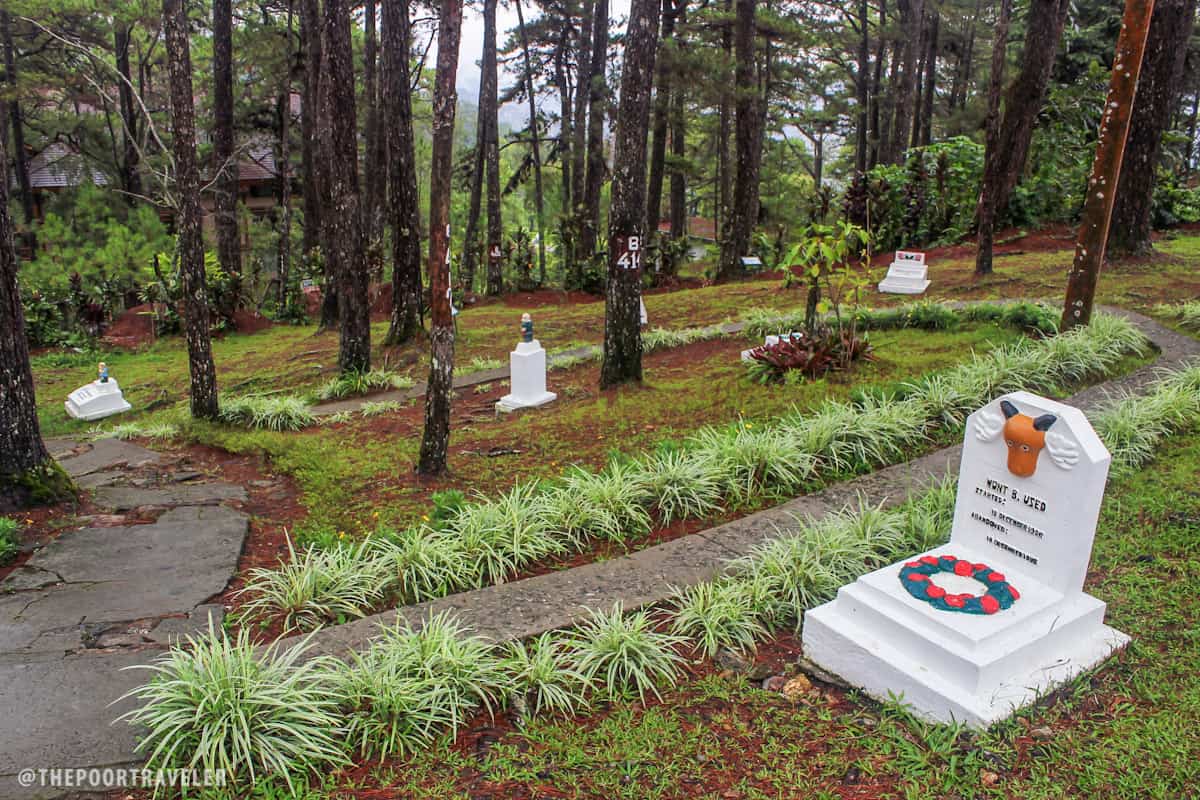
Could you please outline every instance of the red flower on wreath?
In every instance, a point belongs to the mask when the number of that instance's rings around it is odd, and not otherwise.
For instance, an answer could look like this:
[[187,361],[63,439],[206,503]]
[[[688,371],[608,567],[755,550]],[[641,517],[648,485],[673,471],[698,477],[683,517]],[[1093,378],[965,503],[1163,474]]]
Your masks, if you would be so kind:
[[[902,584],[912,597],[932,605],[939,610],[955,611],[972,614],[991,615],[1008,608],[1020,597],[1019,592],[1008,583],[1004,575],[981,563],[972,563],[947,554],[939,557],[926,555],[904,564],[899,575]],[[939,573],[952,573],[961,577],[971,577],[987,587],[982,596],[968,593],[949,594],[944,587],[938,585],[934,579]]]

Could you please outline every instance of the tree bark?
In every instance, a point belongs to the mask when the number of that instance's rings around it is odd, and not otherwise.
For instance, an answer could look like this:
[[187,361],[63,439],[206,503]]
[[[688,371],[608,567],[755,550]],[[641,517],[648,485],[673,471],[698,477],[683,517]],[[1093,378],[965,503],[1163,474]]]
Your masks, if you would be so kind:
[[755,151],[759,132],[759,88],[755,71],[756,8],[758,0],[737,0],[737,9],[735,31],[735,134],[738,170],[728,217],[730,221],[727,234],[722,243],[718,277],[727,279],[741,272],[740,258],[748,254],[751,234],[757,218],[757,209],[755,185],[758,179],[758,155]]
[[478,227],[481,214],[483,189],[485,174],[485,137],[483,107],[485,102],[482,81],[476,111],[476,132],[473,155],[473,166],[470,178],[469,190],[468,213],[464,237],[461,276],[460,281],[466,294],[473,294],[479,250],[479,242]]
[[[995,135],[995,148],[985,149],[985,169],[977,211],[978,239],[976,274],[984,275],[992,273],[992,248],[996,218],[1001,216],[1024,167],[1036,120],[1050,75],[1070,0],[1032,0],[1020,70],[1006,94],[1004,115]],[[1003,59],[1003,53],[997,54],[993,48],[993,68],[998,58]],[[991,92],[995,90],[994,84],[989,90],[989,108],[991,104]]]
[[1103,263],[1110,221],[1116,194],[1112,187],[1119,187],[1123,157],[1155,0],[1127,0],[1117,43],[1109,90],[1100,124],[1098,143],[1083,210],[1072,267],[1069,272],[1060,329],[1064,331],[1090,323],[1098,275]]
[[213,0],[213,128],[214,210],[218,257],[222,270],[229,274],[241,273],[241,257],[237,213],[238,189],[238,167],[235,155],[232,49],[232,0]]
[[13,139],[13,158],[21,204],[24,217],[28,230],[25,236],[27,246],[33,251],[37,251],[37,241],[34,226],[36,219],[33,194],[30,179],[27,154],[24,139],[24,123],[17,85],[18,71],[15,48],[13,39],[10,13],[4,9],[0,9],[0,34],[3,38],[4,60],[6,78],[10,88],[11,96],[7,104]]
[[905,146],[909,139],[914,116],[914,97],[918,80],[917,69],[918,51],[920,44],[924,4],[924,0],[898,0],[898,7],[904,38],[902,52],[902,65],[899,84],[895,92],[895,108],[894,125],[890,140],[889,163],[901,163],[904,158]]
[[41,437],[21,299],[18,283],[18,266],[9,209],[9,182],[6,137],[0,135],[0,397],[4,398],[0,405],[0,513],[23,507],[31,501],[30,479],[40,472],[54,467]]
[[279,104],[279,158],[277,164],[281,228],[278,249],[278,269],[277,310],[281,313],[288,307],[291,258],[291,146],[290,138],[291,112],[292,56],[293,2],[287,1],[283,78]]
[[[652,143],[650,155],[645,230],[648,237],[657,237],[658,224],[661,218],[670,100],[672,92],[668,61],[665,50],[660,48],[657,61],[653,110]],[[676,11],[676,5],[670,0],[662,0],[662,29],[661,40],[663,44],[673,39]]]
[[[728,76],[727,72],[719,87],[720,99],[718,113],[716,176],[716,200],[714,204],[714,222],[717,238],[723,241],[730,235],[729,227],[731,214],[730,210],[732,190],[732,171],[730,167],[729,142],[733,111]],[[726,64],[734,58],[733,29],[734,25],[732,20],[726,20],[722,26],[721,33],[722,48]],[[733,0],[725,0],[724,7],[727,16],[732,17],[734,9]]]
[[196,161],[192,75],[189,44],[189,26],[183,0],[163,0],[164,31],[168,63],[173,150],[177,201],[177,246],[184,311],[184,321],[189,361],[191,414],[194,418],[216,419],[219,411],[217,384],[211,347],[209,315],[199,201],[199,173]]
[[329,187],[330,203],[324,215],[328,224],[330,247],[329,258],[339,286],[339,306],[340,328],[338,365],[343,373],[368,371],[370,367],[370,337],[367,269],[362,228],[362,214],[357,169],[358,137],[355,103],[355,83],[349,6],[347,0],[325,0],[323,16],[327,80],[326,102],[330,115],[320,123],[329,127],[323,138],[329,143]]
[[1163,135],[1169,126],[1171,113],[1177,100],[1196,9],[1196,0],[1157,0],[1150,24],[1145,57],[1137,87],[1129,133],[1115,203],[1108,245],[1110,250],[1123,254],[1144,255],[1152,251],[1152,202]]
[[118,90],[119,105],[122,122],[122,158],[120,166],[121,188],[127,195],[126,200],[131,204],[143,193],[140,175],[140,153],[137,145],[139,121],[138,111],[134,101],[129,49],[131,44],[130,35],[132,25],[119,22],[114,26],[114,39],[115,61],[119,77]]
[[922,105],[917,146],[928,146],[931,142],[935,98],[936,94],[937,60],[939,44],[939,31],[940,25],[939,12],[936,5],[928,9],[929,21],[928,47],[925,59],[925,84],[922,94]]
[[887,39],[883,32],[886,24],[886,2],[880,0],[879,23],[879,40],[875,55],[872,78],[870,117],[869,151],[867,165],[868,170],[876,166],[882,156],[882,144],[885,137],[883,129],[888,122],[885,116],[881,122],[883,104],[885,100],[882,83],[884,69],[887,58]]
[[386,151],[391,162],[387,171],[389,183],[388,199],[393,263],[393,298],[387,344],[396,344],[413,340],[421,329],[421,235],[419,219],[419,202],[412,114],[410,65],[411,35],[408,0],[383,0],[382,8],[384,65],[383,105],[389,142]]
[[363,231],[370,279],[377,282],[381,281],[383,276],[383,242],[382,238],[384,194],[387,179],[383,140],[379,124],[378,47],[375,0],[366,0],[364,4],[364,96],[366,107],[364,180]]
[[860,28],[858,46],[855,88],[856,94],[856,122],[855,169],[857,173],[866,173],[868,158],[868,107],[870,102],[869,23],[869,12],[870,8],[868,0],[860,0],[858,11],[858,23]]
[[648,126],[654,73],[655,47],[658,35],[660,0],[632,0],[621,84],[621,94],[615,133],[614,169],[608,236],[608,270],[604,346],[600,382],[601,389],[642,378],[640,320],[640,307],[643,247],[645,241],[646,131]]
[[583,0],[580,16],[580,30],[576,45],[576,60],[577,66],[572,133],[572,186],[568,223],[574,248],[570,256],[569,273],[571,277],[570,286],[581,287],[585,259],[582,241],[583,232],[581,228],[585,212],[586,200],[587,136],[588,132],[587,115],[591,97],[592,75],[591,69],[592,35],[595,11],[595,0]]
[[570,16],[565,16],[559,19],[560,29],[558,43],[554,56],[555,84],[559,97],[559,129],[557,141],[557,150],[559,157],[561,182],[562,212],[560,219],[560,262],[564,268],[564,277],[570,274],[569,266],[574,249],[574,238],[571,232],[570,220],[571,216],[574,153],[573,146],[574,133],[572,114],[572,92],[566,63],[569,56],[570,38]]
[[489,296],[500,295],[503,290],[501,250],[502,246],[502,228],[500,196],[498,112],[498,76],[496,15],[498,0],[483,0],[484,32],[481,84],[481,98],[486,101],[486,105],[481,104],[480,112],[483,117],[484,135],[484,157],[486,169],[486,203],[488,220],[486,291]]
[[595,0],[592,29],[593,45],[590,60],[589,95],[587,137],[587,171],[583,206],[581,212],[578,260],[581,264],[590,263],[596,255],[600,215],[600,200],[607,167],[604,155],[604,139],[603,135],[608,95],[606,76],[608,41],[608,0]]
[[533,67],[525,24],[520,0],[516,0],[515,4],[518,18],[519,32],[524,58],[526,81],[526,93],[529,101],[531,148],[535,188],[535,210],[538,241],[539,285],[544,286],[547,280],[545,252],[544,207],[544,196],[540,141],[537,114],[537,109],[533,78]]
[[321,239],[319,171],[319,144],[316,121],[319,110],[319,74],[321,67],[319,8],[317,0],[300,0],[301,16],[300,22],[304,64],[304,79],[301,115],[301,156],[303,176],[303,202],[304,214],[303,247],[305,258],[312,258],[314,252],[320,247]]
[[[680,167],[676,166],[670,170],[670,214],[671,238],[676,241],[687,240],[687,212],[686,175]],[[672,94],[671,127],[671,152],[676,165],[681,164],[686,156],[686,93],[683,86],[678,86]],[[678,0],[677,24],[682,26],[685,21],[686,9],[686,0]],[[664,262],[668,273],[674,275],[677,271],[677,265],[673,260],[669,259]],[[677,39],[681,47],[683,43],[681,39]]]
[[424,428],[417,471],[426,476],[442,475],[446,470],[449,439],[454,348],[454,331],[450,300],[449,249],[449,214],[451,194],[452,155],[456,98],[455,81],[462,21],[462,0],[443,0],[440,7],[435,86],[433,102],[430,207],[430,242],[428,264],[431,288],[431,365],[426,394]]

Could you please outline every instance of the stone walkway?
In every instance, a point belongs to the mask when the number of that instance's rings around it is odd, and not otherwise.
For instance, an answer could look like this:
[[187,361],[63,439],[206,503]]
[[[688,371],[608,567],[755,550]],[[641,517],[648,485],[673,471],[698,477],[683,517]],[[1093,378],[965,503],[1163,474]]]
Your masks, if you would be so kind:
[[[61,535],[0,584],[0,794],[0,800],[62,796],[63,790],[19,787],[16,777],[21,769],[123,766],[137,763],[133,729],[110,723],[130,706],[113,702],[146,679],[146,672],[121,668],[149,663],[174,638],[221,622],[223,608],[204,604],[223,590],[234,571],[248,528],[248,518],[231,506],[246,497],[242,487],[204,481],[202,474],[178,470],[158,453],[113,439],[89,445],[61,440],[49,442],[53,453],[81,485],[95,489],[95,504],[117,512],[134,508],[139,516],[159,514],[152,524],[120,524],[120,517],[98,517],[91,526]],[[742,555],[759,543],[796,527],[796,517],[818,519],[860,498],[869,503],[893,505],[956,470],[959,448],[952,447],[882,470],[714,528],[620,558],[452,596],[323,630],[314,636],[314,652],[341,655],[364,648],[382,625],[394,624],[398,617],[417,623],[431,613],[450,610],[477,633],[499,642],[577,623],[589,608],[608,608],[618,599],[629,609],[661,602],[673,588],[711,579],[730,558]],[[1156,370],[1200,358],[1200,343],[1135,314],[1127,314],[1162,350],[1157,362],[1126,377],[1078,393],[1071,401],[1087,410],[1113,392],[1136,392],[1154,379]]]
[[147,678],[145,671],[122,668],[149,663],[169,642],[223,621],[224,607],[205,602],[223,591],[235,570],[248,529],[248,517],[224,504],[247,499],[243,487],[204,480],[200,473],[177,470],[158,453],[116,439],[101,439],[90,445],[63,439],[46,443],[62,465],[82,486],[94,488],[94,505],[113,512],[136,510],[137,518],[158,517],[147,524],[122,524],[120,515],[96,515],[92,526],[65,533],[34,553],[29,560],[0,583],[0,766],[0,798],[54,797],[62,790],[20,786],[16,777],[23,768],[71,768],[136,764],[134,729],[111,721],[130,707],[129,701],[110,705]]

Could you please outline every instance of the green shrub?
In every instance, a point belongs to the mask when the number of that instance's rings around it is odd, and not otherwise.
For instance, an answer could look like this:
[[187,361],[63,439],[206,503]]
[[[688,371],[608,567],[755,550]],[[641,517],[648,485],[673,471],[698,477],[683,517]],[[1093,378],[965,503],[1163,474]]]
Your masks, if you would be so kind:
[[428,528],[410,528],[397,532],[382,527],[370,539],[373,557],[385,565],[386,590],[405,603],[416,603],[444,595],[467,585],[470,576],[463,554],[457,546],[457,540],[443,536]]
[[20,527],[18,521],[5,517],[0,517],[0,566],[9,563],[19,551],[20,543],[19,533]]
[[545,632],[526,643],[521,641],[509,642],[505,647],[502,668],[506,674],[510,696],[525,716],[536,716],[542,713],[569,714],[586,705],[585,693],[590,687],[590,680],[575,667],[576,657],[568,641],[551,632]]
[[260,652],[244,629],[234,640],[210,627],[208,634],[188,639],[186,645],[172,648],[150,665],[135,665],[127,669],[147,669],[154,673],[149,682],[125,695],[142,701],[142,705],[118,718],[147,729],[137,748],[146,755],[146,767],[152,770],[175,768],[223,770],[231,785],[250,785],[260,779],[282,778],[292,790],[294,778],[346,763],[339,744],[341,733],[336,700],[327,682],[327,665],[322,659],[302,660],[308,640],[281,652],[278,641]]
[[706,582],[677,591],[671,602],[674,606],[672,631],[695,642],[700,651],[710,658],[721,648],[740,651],[754,650],[756,639],[767,632],[757,618],[754,595],[747,584],[735,582],[713,583]]
[[607,700],[617,700],[633,690],[643,702],[648,691],[660,698],[659,689],[673,686],[683,660],[675,648],[684,642],[681,638],[673,634],[657,631],[648,613],[641,611],[625,614],[619,601],[607,612],[589,611],[588,619],[580,625],[572,641],[577,653],[579,672],[596,685],[597,691]]
[[233,426],[278,431],[297,431],[316,423],[316,418],[313,414],[310,406],[300,398],[292,396],[246,396],[242,397],[221,397],[219,417],[220,421]]
[[141,438],[160,440],[167,439],[172,439],[178,436],[180,431],[177,425],[165,422],[153,423],[127,422],[114,425],[106,430],[100,427],[90,429],[89,433],[96,439],[107,438],[114,438],[122,440]]
[[719,470],[724,491],[733,497],[745,502],[758,495],[784,493],[798,489],[813,473],[815,460],[812,455],[783,431],[766,427],[755,429],[752,422],[740,422],[726,429],[705,428],[692,437],[692,457],[707,461]]
[[396,412],[403,409],[404,405],[397,401],[364,401],[360,408],[360,413],[362,417],[367,418]]
[[1155,306],[1153,310],[1158,315],[1171,319],[1187,330],[1196,332],[1200,332],[1200,301],[1188,301],[1183,303],[1173,304],[1160,304]]
[[563,544],[548,528],[541,500],[535,496],[537,486],[529,484],[516,487],[496,499],[467,505],[448,524],[443,534],[464,558],[466,585],[481,586],[502,583],[524,566],[546,556],[564,550]]
[[650,531],[652,523],[645,506],[651,499],[644,475],[636,466],[613,461],[597,474],[575,467],[564,477],[560,486],[546,493],[542,498],[546,517],[555,529],[578,543],[590,536],[610,541],[623,542],[628,538],[644,535]]
[[661,450],[657,454],[650,456],[641,471],[645,478],[646,490],[652,499],[662,525],[669,525],[677,519],[703,518],[718,511],[721,497],[721,473],[718,465],[677,450]]
[[415,383],[411,377],[383,369],[375,369],[366,372],[356,371],[343,373],[324,384],[315,391],[315,399],[324,401],[367,394],[376,391],[410,389]]
[[289,558],[276,569],[256,568],[249,573],[245,587],[237,593],[251,598],[241,606],[240,614],[248,619],[260,614],[282,614],[286,629],[310,630],[325,624],[361,616],[383,599],[385,588],[391,580],[391,560],[378,558],[369,541],[350,547],[335,547],[324,550],[309,547],[298,557],[289,540]]

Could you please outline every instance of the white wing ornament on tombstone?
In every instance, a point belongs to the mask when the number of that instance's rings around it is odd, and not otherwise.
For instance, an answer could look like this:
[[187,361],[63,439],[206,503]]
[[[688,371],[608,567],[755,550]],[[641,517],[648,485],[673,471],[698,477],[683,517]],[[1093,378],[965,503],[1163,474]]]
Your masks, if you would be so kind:
[[1003,429],[1006,420],[1000,413],[982,411],[975,417],[974,432],[977,439],[982,442],[990,441],[998,436]]
[[1051,431],[1046,433],[1045,440],[1045,448],[1053,463],[1058,467],[1065,470],[1071,470],[1079,461],[1079,450],[1076,444],[1065,436]]

